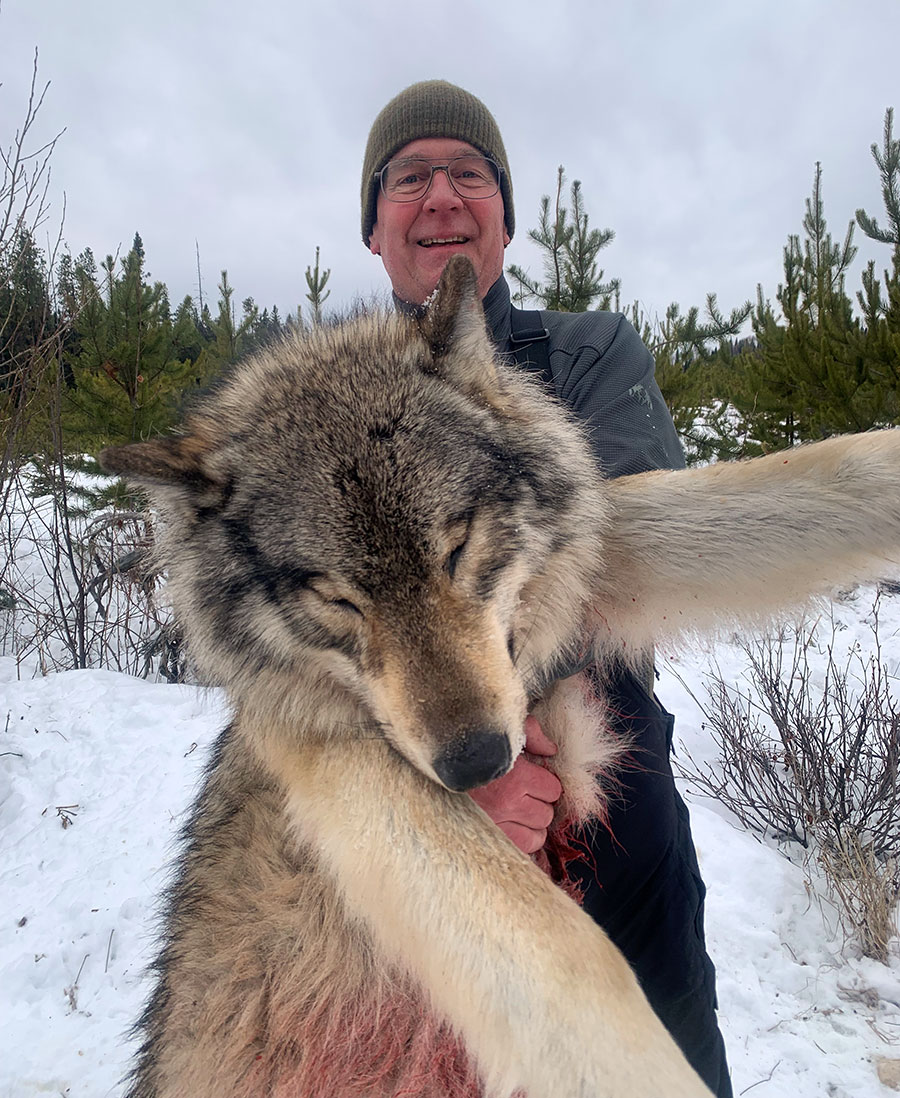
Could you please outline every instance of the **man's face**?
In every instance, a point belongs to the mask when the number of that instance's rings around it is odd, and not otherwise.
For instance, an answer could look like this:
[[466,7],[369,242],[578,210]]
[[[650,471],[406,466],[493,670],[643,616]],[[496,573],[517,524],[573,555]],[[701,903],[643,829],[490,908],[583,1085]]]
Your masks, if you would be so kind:
[[[467,255],[473,263],[478,280],[478,292],[482,298],[502,273],[505,246],[510,242],[505,228],[503,198],[500,192],[490,198],[462,199],[452,188],[445,172],[435,172],[429,192],[417,201],[402,203],[388,201],[379,189],[376,211],[377,220],[371,235],[369,247],[373,254],[380,255],[395,292],[400,299],[415,304],[422,304],[434,290],[449,256],[459,253]],[[457,139],[429,138],[414,140],[398,151],[392,159],[416,156],[443,163],[453,157],[479,152],[470,145]]]

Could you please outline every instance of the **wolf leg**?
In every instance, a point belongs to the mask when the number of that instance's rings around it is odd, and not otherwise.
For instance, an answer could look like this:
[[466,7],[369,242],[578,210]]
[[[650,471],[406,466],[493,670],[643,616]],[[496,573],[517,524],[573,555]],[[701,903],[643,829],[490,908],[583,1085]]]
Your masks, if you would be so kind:
[[877,579],[900,571],[900,429],[831,439],[751,460],[677,472],[654,472],[616,479],[607,486],[614,511],[604,536],[604,576],[596,604],[600,645],[630,653],[661,638],[735,623],[762,624],[785,609],[800,606],[843,585]]
[[350,918],[362,922],[386,959],[407,969],[425,990],[438,1014],[452,1023],[482,1071],[488,1094],[507,1096],[519,1087],[531,1098],[695,1098],[708,1094],[648,1005],[624,959],[594,923],[509,842],[467,796],[451,793],[422,776],[380,739],[313,745],[266,760],[280,774],[299,839],[315,847],[324,869],[333,876]]

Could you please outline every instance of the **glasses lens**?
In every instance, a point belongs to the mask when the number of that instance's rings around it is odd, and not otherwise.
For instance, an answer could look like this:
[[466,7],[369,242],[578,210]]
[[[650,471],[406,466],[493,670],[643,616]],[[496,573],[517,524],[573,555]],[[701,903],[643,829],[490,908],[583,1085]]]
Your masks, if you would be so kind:
[[488,158],[477,156],[456,157],[448,162],[448,170],[454,186],[459,193],[474,197],[489,197],[498,191],[498,175],[496,165]]
[[403,159],[389,162],[382,171],[382,187],[387,198],[397,201],[409,201],[421,196],[428,188],[432,173],[431,164],[427,160],[413,159]]
[[454,188],[462,197],[485,198],[496,194],[499,188],[499,170],[496,164],[487,158],[473,155],[452,158],[444,165],[434,164],[426,159],[407,158],[388,162],[381,174],[381,186],[386,197],[393,201],[413,201],[421,197],[428,191],[434,170],[446,170]]

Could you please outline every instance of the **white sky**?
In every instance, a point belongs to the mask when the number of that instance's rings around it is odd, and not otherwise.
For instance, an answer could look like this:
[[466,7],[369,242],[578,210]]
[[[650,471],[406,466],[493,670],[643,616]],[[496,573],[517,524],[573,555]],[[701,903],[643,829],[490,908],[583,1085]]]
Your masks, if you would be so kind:
[[[506,259],[539,271],[539,255],[526,238],[560,162],[582,182],[592,223],[618,233],[602,256],[606,275],[623,279],[623,295],[661,312],[670,301],[698,305],[712,289],[726,309],[755,294],[758,281],[774,299],[787,234],[799,231],[817,160],[823,163],[826,212],[833,235],[842,239],[857,206],[883,217],[871,143],[880,142],[886,106],[900,107],[900,0],[692,0],[679,4],[657,0],[561,0],[554,5],[512,0],[401,5],[272,0],[247,3],[195,0],[0,0],[0,144],[6,146],[22,116],[35,46],[42,80],[51,82],[38,136],[67,127],[52,161],[55,213],[66,197],[65,239],[74,253],[90,245],[98,257],[128,248],[136,230],[143,236],[151,275],[167,283],[173,301],[197,290],[195,240],[199,241],[205,294],[214,300],[220,270],[227,266],[238,302],[247,295],[286,312],[305,297],[304,271],[319,244],[337,305],[387,288],[381,264],[364,250],[359,233],[359,181],[364,144],[375,114],[397,91],[416,80],[440,76],[481,96],[500,123],[512,169],[518,231]],[[861,253],[849,289],[856,291],[863,257],[889,263],[889,250],[856,234]]]

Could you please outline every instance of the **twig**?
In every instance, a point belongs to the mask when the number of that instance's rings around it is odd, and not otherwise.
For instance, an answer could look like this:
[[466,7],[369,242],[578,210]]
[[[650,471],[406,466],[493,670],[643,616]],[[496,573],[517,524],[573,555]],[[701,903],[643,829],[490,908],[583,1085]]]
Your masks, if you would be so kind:
[[89,953],[85,953],[74,982],[74,987],[77,987],[85,964],[89,956]]
[[775,1071],[782,1061],[779,1059],[773,1067],[768,1076],[761,1079],[740,1091],[740,1095],[746,1094],[746,1093],[762,1083],[770,1081],[773,1076]]

